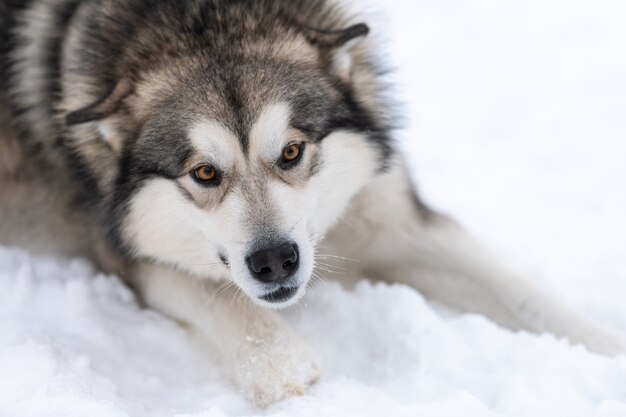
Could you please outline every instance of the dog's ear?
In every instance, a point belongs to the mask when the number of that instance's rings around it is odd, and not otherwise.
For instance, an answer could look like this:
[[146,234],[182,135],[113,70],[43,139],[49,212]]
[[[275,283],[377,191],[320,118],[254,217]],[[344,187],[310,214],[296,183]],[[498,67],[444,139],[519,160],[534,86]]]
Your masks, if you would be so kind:
[[349,81],[351,73],[354,48],[370,31],[368,26],[363,23],[359,23],[344,29],[331,31],[314,29],[305,29],[305,35],[310,43],[318,47],[327,51],[330,55],[332,60],[333,69],[344,81]]
[[73,111],[67,114],[65,118],[65,122],[67,126],[79,125],[90,122],[96,122],[98,132],[110,148],[117,153],[121,151],[123,141],[119,131],[116,127],[114,120],[105,120],[119,110],[124,100],[132,93],[133,89],[132,84],[126,80],[121,80],[116,84],[114,88],[91,104],[81,109]]
[[81,109],[73,111],[67,114],[65,118],[65,122],[67,126],[71,126],[104,119],[117,111],[120,107],[123,101],[132,91],[132,84],[126,80],[121,80],[116,84],[114,88],[91,104]]

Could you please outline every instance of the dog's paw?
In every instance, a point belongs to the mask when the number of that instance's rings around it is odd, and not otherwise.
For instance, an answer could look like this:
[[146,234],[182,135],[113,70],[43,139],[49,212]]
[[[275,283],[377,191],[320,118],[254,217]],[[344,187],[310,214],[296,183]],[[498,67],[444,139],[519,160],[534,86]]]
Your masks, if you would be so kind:
[[263,339],[249,336],[239,349],[237,367],[235,374],[236,381],[242,391],[260,407],[264,408],[278,401],[291,397],[305,394],[307,388],[316,382],[320,374],[320,367],[311,349],[302,341],[294,335]]
[[611,330],[605,329],[601,332],[599,331],[587,338],[584,345],[593,352],[612,357],[626,355],[626,338],[619,334]]

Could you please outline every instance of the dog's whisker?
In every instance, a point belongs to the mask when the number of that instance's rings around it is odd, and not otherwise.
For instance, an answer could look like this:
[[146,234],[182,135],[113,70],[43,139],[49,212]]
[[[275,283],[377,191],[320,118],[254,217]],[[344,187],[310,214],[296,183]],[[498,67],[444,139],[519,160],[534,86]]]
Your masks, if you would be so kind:
[[321,242],[326,236],[327,235],[318,232],[312,233],[314,234],[309,235],[309,238],[313,243],[315,245],[319,242]]
[[315,256],[314,259],[317,263],[325,264],[333,266],[344,266],[347,262],[346,260],[333,258],[328,258],[321,256]]
[[316,265],[328,266],[329,267],[342,269],[346,269],[345,265],[346,263],[345,261],[341,260],[331,259],[327,259],[315,257],[314,259]]
[[223,284],[222,284],[214,294],[214,298],[215,298],[232,287],[236,283],[233,281],[229,281]]
[[[350,214],[346,214],[339,219],[339,221],[356,232],[357,233],[363,235],[368,235],[368,231],[367,231],[360,227],[362,226],[358,226],[354,223],[350,221],[353,220],[358,220],[355,216]],[[352,219],[349,218],[351,217]]]
[[230,310],[233,304],[236,300],[241,290],[240,286],[239,288],[238,286],[227,308],[227,312],[230,312]]
[[318,270],[334,275],[347,275],[347,272],[343,271],[335,271],[321,268]]
[[293,231],[297,226],[306,216],[304,215],[298,219],[288,230],[289,230],[289,233],[293,232]]
[[316,271],[314,271],[312,275],[312,283],[321,282],[321,283],[325,283],[329,282],[328,279],[318,272]]
[[315,268],[329,272],[341,273],[345,273],[349,270],[348,269],[343,267],[331,265],[320,263],[316,263]]
[[356,262],[360,262],[360,260],[352,258],[345,257],[336,255],[328,254],[317,254],[316,256],[321,257],[319,258],[333,259],[345,261]]
[[204,298],[203,305],[207,306],[211,303],[216,299],[218,295],[230,287],[230,282],[225,282],[212,292],[208,291],[209,295],[208,297]]

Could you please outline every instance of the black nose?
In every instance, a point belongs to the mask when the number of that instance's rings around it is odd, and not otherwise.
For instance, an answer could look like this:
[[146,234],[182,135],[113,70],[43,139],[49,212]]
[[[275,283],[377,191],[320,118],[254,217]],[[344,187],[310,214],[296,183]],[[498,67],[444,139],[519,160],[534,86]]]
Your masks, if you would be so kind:
[[275,247],[263,249],[252,253],[247,259],[248,267],[253,277],[262,282],[269,283],[277,283],[285,280],[294,274],[298,268],[299,264],[299,253],[296,245],[291,243],[285,243]]

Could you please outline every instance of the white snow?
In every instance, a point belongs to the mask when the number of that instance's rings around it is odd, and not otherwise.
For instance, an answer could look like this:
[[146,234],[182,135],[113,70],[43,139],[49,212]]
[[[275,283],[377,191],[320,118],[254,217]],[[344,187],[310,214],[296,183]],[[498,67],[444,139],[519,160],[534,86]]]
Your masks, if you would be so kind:
[[[314,287],[302,305],[286,314],[297,330],[319,353],[323,367],[323,378],[306,396],[290,399],[264,410],[256,410],[232,388],[179,325],[137,304],[132,294],[114,277],[99,274],[83,261],[35,257],[15,249],[0,248],[0,417],[46,416],[135,417],[181,416],[194,417],[254,416],[516,416],[626,416],[626,356],[610,360],[548,335],[515,334],[474,315],[443,317],[413,289],[363,282],[351,291],[332,283]],[[385,25],[372,27],[389,33],[389,53],[397,66],[398,94],[406,103],[407,129],[401,132],[426,200],[459,218],[503,260],[550,293],[588,315],[626,332],[626,52],[626,3],[620,0],[532,0],[521,2],[427,0],[409,1],[392,0],[378,6],[387,12]]]

